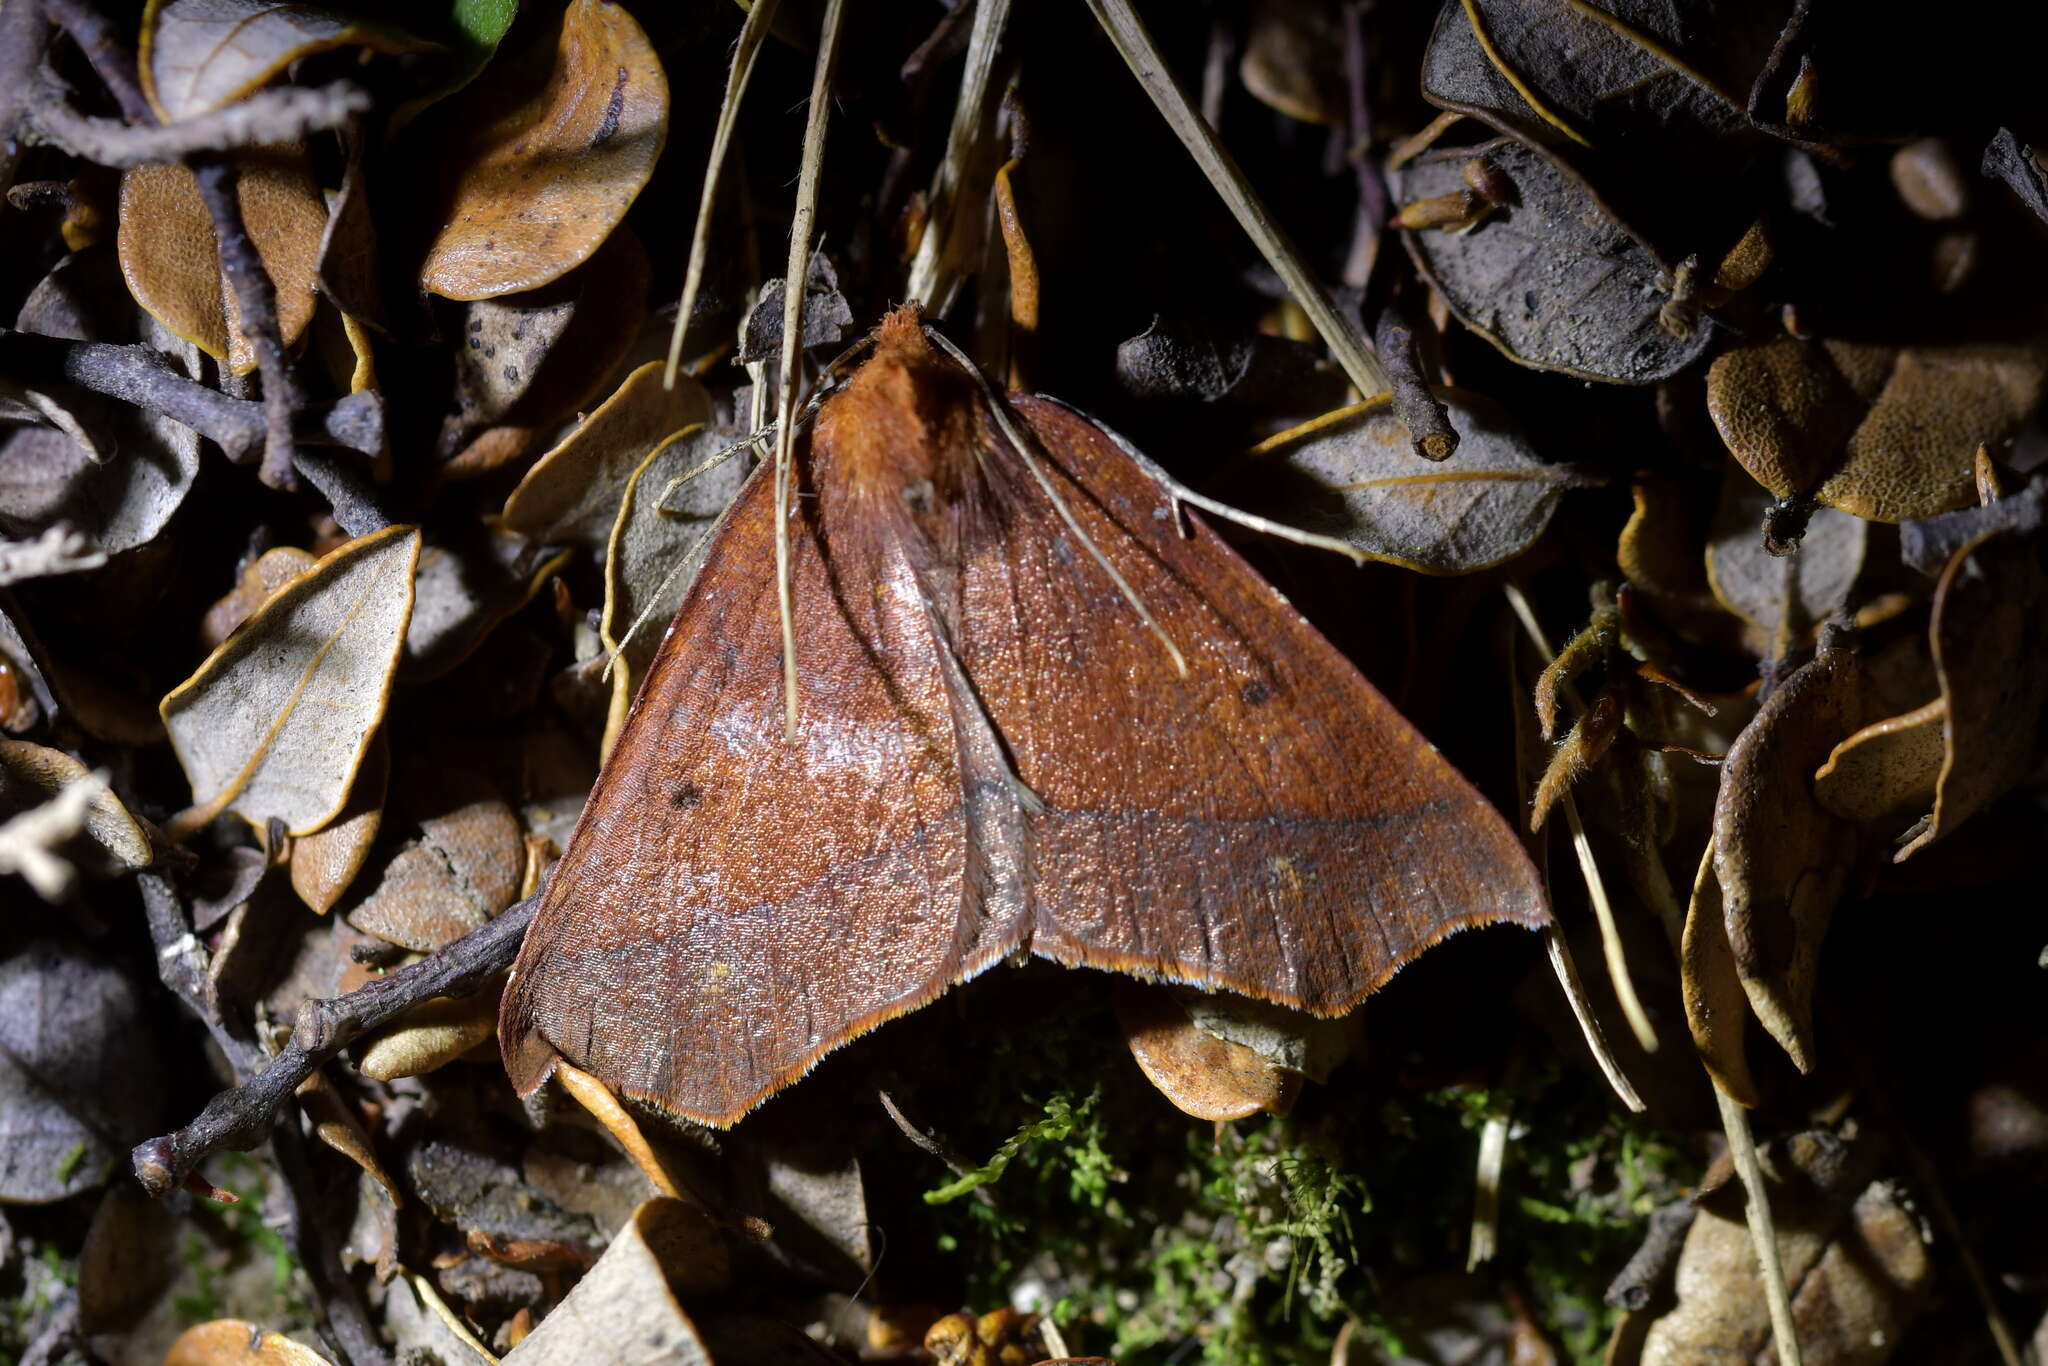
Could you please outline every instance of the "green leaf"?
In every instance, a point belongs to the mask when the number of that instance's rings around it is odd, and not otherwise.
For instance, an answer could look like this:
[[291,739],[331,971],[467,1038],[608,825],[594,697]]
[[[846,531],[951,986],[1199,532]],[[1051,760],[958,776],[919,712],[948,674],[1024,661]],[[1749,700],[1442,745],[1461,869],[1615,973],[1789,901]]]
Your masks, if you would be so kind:
[[456,27],[468,43],[479,48],[494,49],[517,17],[518,0],[454,0],[452,15]]

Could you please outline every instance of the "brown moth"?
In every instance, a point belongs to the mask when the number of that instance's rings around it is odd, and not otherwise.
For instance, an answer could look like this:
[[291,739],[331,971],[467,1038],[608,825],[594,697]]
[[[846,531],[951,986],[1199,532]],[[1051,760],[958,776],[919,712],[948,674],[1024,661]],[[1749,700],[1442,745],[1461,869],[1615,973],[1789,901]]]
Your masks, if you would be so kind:
[[872,356],[822,410],[796,468],[791,576],[801,697],[793,739],[785,736],[773,470],[758,469],[723,520],[547,889],[503,999],[499,1034],[511,1079],[528,1093],[563,1059],[625,1093],[702,1124],[730,1125],[837,1047],[1005,959],[1026,956],[1238,993],[1328,1016],[1349,1011],[1406,963],[1453,931],[1502,921],[1537,927],[1548,919],[1539,877],[1510,827],[1354,667],[1196,516],[1146,460],[1076,412],[1040,396],[993,402],[970,372],[932,349],[913,307],[884,321]]

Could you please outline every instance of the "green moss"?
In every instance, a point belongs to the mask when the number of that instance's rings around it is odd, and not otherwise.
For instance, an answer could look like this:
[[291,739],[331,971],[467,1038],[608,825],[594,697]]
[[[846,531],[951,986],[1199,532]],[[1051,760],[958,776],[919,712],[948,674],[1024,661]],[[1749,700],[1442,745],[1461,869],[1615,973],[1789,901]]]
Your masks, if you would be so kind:
[[[1544,1070],[1497,1088],[1458,1088],[1373,1098],[1357,1085],[1312,1089],[1296,1115],[1215,1128],[1185,1119],[1136,1086],[1099,1088],[1080,1100],[1063,1088],[988,1097],[988,1116],[1008,1116],[1008,1137],[991,1136],[988,1163],[932,1194],[940,1247],[959,1258],[972,1305],[1009,1303],[1021,1286],[1043,1293],[1075,1349],[1106,1353],[1128,1366],[1171,1360],[1277,1366],[1324,1362],[1345,1320],[1391,1352],[1432,1322],[1404,1288],[1435,1279],[1495,1304],[1499,1282],[1516,1282],[1555,1341],[1576,1361],[1596,1362],[1613,1320],[1599,1293],[1640,1239],[1642,1215],[1675,1195],[1695,1169],[1679,1149],[1617,1111],[1594,1079]],[[1461,1282],[1473,1204],[1478,1131],[1496,1115],[1510,1122],[1496,1263],[1468,1283]],[[1025,1069],[1003,1066],[988,1075],[1015,1086]]]

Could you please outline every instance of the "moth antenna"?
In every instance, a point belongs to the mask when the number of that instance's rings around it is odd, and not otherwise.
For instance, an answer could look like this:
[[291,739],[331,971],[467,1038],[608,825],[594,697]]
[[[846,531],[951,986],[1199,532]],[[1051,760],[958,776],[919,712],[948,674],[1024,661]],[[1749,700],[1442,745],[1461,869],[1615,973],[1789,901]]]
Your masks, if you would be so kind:
[[[679,488],[708,472],[759,441],[765,433],[757,432],[723,448],[715,454],[670,479],[656,500],[656,511],[667,511],[665,500]],[[680,432],[664,440],[660,449],[664,449],[688,433]]]
[[1190,671],[1182,651],[1140,597],[1081,526],[1036,457],[1035,447],[1013,420],[1006,405],[980,370],[943,334],[927,326],[927,336],[972,376],[986,399],[1005,438],[1016,448],[1025,464],[1066,525],[1110,579],[1146,625],[1162,643],[1180,676],[1187,677]]
[[802,311],[830,106],[830,85],[836,62],[844,0],[828,0],[822,23],[811,91],[786,270],[781,355],[780,427],[775,455],[776,557],[778,609],[782,636],[786,741],[794,742],[797,735],[799,705],[789,521],[801,352]]
[[646,607],[642,609],[616,644],[607,649],[605,667],[601,674],[601,681],[608,682],[624,650],[653,613],[657,605],[664,601],[667,591],[681,574],[691,567],[695,554],[685,552],[667,573]]

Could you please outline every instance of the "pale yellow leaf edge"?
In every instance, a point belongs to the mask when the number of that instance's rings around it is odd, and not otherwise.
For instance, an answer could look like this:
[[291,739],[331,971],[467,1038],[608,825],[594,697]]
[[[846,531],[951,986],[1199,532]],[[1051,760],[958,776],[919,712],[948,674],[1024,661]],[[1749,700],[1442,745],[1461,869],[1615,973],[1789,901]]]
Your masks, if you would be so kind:
[[[349,762],[348,777],[332,810],[317,820],[286,833],[296,836],[313,833],[326,826],[345,808],[355,778],[382,722],[395,682],[414,607],[413,587],[424,539],[416,525],[398,523],[343,544],[273,592],[237,633],[217,647],[188,678],[164,696],[157,710],[180,766],[189,776],[190,769],[169,720],[178,703],[232,663],[230,656],[245,651],[259,624],[276,609],[293,604],[344,563],[377,550],[394,537],[409,536],[412,542],[405,566],[406,599],[376,705],[377,723],[366,727]],[[238,774],[217,796],[176,816],[165,828],[167,837],[177,842],[204,827],[229,807],[250,781],[268,751],[267,745],[259,750]]]

